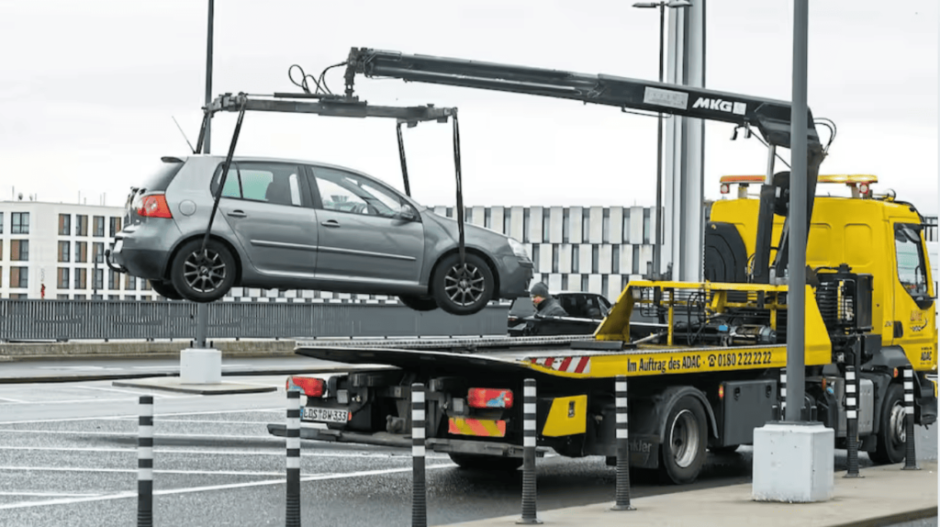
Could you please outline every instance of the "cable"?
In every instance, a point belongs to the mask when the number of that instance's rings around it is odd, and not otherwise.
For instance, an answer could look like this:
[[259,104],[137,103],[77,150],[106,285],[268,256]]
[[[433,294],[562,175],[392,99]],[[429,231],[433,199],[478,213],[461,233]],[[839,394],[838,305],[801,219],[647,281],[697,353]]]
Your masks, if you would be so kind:
[[[294,64],[289,68],[288,75],[291,82],[296,86],[302,88],[305,93],[309,94],[311,93],[310,88],[307,82],[308,78],[313,79],[313,81],[316,85],[316,90],[313,94],[324,94],[326,93],[318,80],[312,75],[306,74],[301,66]],[[293,72],[294,68],[300,70],[302,80],[299,82],[294,79]]]
[[332,95],[334,94],[329,88],[326,82],[325,78],[325,74],[331,69],[338,67],[347,65],[346,61],[326,67],[320,75],[318,84],[322,85],[327,94]]

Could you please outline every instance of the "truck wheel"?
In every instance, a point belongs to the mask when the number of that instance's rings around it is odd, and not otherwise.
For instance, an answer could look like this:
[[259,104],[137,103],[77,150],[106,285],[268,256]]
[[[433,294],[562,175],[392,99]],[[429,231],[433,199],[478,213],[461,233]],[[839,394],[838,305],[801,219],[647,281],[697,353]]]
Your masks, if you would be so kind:
[[694,397],[688,395],[681,398],[671,409],[666,420],[664,440],[660,450],[660,477],[665,483],[683,484],[690,483],[695,480],[703,467],[706,455],[707,435],[708,430],[705,413],[701,405]]
[[495,280],[491,270],[483,259],[473,254],[467,253],[464,266],[460,266],[460,258],[457,252],[444,258],[433,273],[431,288],[434,299],[439,307],[447,313],[460,316],[474,314],[482,310],[495,295]]
[[449,453],[450,459],[462,469],[470,470],[505,471],[514,471],[523,465],[523,458],[502,457],[468,454],[453,453]]
[[877,445],[875,451],[869,452],[869,456],[874,464],[896,464],[904,460],[905,454],[906,433],[905,420],[906,415],[903,397],[903,390],[900,384],[892,383],[888,388],[881,414],[880,429],[877,435]]

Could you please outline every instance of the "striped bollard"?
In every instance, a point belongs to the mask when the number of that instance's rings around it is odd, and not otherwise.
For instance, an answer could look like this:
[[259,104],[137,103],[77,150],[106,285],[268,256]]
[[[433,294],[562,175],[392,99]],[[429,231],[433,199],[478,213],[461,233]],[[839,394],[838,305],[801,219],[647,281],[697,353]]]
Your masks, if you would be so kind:
[[847,432],[846,438],[847,452],[847,472],[844,478],[859,478],[858,446],[858,382],[856,372],[854,366],[846,366],[845,379]]
[[903,368],[903,376],[904,396],[906,417],[905,448],[906,452],[905,457],[905,465],[901,470],[920,470],[916,461],[915,438],[915,425],[913,375],[913,366]]
[[139,401],[138,465],[138,527],[151,527],[153,523],[153,502],[152,498],[153,486],[153,396],[140,396]]
[[786,395],[786,369],[782,367],[780,374],[780,421],[785,421]]
[[537,517],[536,464],[537,426],[537,408],[536,381],[532,379],[525,379],[524,383],[523,412],[523,462],[522,517],[516,524],[541,524]]
[[427,527],[427,522],[425,457],[426,417],[425,418],[426,399],[425,386],[420,383],[412,383],[412,429],[413,479],[412,527]]
[[635,510],[630,503],[630,488],[629,469],[630,459],[628,429],[627,377],[623,375],[617,375],[615,383],[616,413],[616,447],[617,451],[615,504],[611,510]]
[[286,457],[287,480],[286,485],[286,527],[301,527],[300,478],[300,390],[287,390]]

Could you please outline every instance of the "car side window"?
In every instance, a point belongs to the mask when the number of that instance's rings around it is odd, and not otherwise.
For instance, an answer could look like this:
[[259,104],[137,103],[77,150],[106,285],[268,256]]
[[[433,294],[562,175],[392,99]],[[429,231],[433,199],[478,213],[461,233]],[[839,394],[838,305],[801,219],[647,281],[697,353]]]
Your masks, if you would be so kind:
[[[302,201],[299,174],[299,168],[293,165],[270,163],[243,163],[231,164],[222,192],[222,197],[289,206],[302,206]],[[213,192],[217,189],[221,177],[221,165],[213,182]]]
[[391,218],[396,216],[408,205],[401,197],[387,189],[368,180],[351,173],[338,170],[320,167],[315,167],[314,176],[325,211],[326,210]]

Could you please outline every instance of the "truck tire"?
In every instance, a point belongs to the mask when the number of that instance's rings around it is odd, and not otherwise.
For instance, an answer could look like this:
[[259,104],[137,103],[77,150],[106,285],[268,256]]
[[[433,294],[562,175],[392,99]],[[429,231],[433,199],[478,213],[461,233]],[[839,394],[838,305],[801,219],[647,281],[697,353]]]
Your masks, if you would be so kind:
[[877,435],[877,445],[875,450],[869,453],[869,457],[874,464],[896,464],[904,460],[905,456],[906,431],[905,424],[905,410],[903,396],[903,389],[899,383],[891,383],[888,388],[881,413],[879,431]]
[[450,459],[462,469],[470,470],[505,471],[514,471],[523,465],[523,458],[488,456],[482,455],[455,453],[449,453]]
[[665,421],[664,436],[660,451],[660,478],[664,483],[685,484],[693,482],[700,473],[705,461],[708,429],[705,412],[699,401],[689,394],[677,401],[670,410]]

